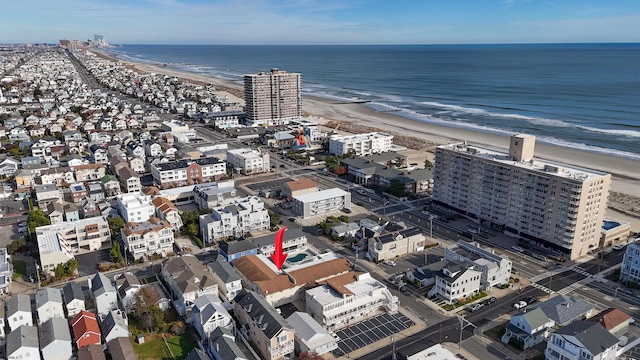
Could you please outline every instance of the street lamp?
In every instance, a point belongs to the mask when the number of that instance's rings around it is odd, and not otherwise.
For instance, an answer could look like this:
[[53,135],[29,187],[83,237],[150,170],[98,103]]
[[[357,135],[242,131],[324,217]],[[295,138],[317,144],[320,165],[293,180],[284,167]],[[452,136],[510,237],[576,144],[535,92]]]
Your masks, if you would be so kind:
[[613,302],[614,304],[617,298],[617,293],[620,288],[621,287],[616,287],[615,291],[614,292],[614,297]]
[[433,238],[432,225],[434,217],[433,215],[429,215],[430,232],[430,238]]

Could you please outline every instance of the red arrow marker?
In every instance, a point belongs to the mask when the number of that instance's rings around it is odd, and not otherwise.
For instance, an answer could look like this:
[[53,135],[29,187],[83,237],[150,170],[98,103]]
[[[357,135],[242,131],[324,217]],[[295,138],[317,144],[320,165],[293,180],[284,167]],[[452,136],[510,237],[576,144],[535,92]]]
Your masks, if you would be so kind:
[[279,271],[281,270],[284,262],[288,254],[283,253],[283,236],[286,229],[287,228],[283,227],[277,232],[274,243],[275,247],[275,252],[271,256],[271,257]]

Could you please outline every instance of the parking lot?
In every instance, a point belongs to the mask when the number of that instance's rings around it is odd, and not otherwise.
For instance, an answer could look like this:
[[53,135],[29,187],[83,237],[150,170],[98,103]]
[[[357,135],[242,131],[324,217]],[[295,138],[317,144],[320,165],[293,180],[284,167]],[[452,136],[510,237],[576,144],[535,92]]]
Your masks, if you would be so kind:
[[407,329],[415,324],[412,320],[399,312],[393,315],[387,314],[382,314],[343,329],[336,332],[340,339],[338,342],[338,349],[333,351],[333,356],[340,357],[378,341],[384,339]]
[[257,192],[267,190],[279,189],[286,183],[292,181],[290,178],[284,178],[280,179],[250,184],[246,185],[248,188],[252,190]]
[[109,253],[110,249],[105,249],[97,251],[81,254],[76,255],[75,258],[78,263],[78,274],[80,277],[95,274],[98,270],[98,265],[103,262],[111,262]]

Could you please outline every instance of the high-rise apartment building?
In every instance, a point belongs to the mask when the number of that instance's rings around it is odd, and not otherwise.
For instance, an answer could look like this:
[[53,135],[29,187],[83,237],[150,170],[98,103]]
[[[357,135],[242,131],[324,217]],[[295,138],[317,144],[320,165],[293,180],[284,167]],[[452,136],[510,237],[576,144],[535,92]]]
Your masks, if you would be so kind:
[[301,116],[302,103],[301,88],[301,74],[297,73],[289,73],[274,68],[269,72],[262,72],[258,74],[248,75],[244,75],[244,84],[246,123],[253,126],[266,125],[279,125],[286,124],[291,120],[298,120]]
[[482,224],[497,230],[516,235],[567,255],[573,260],[597,248],[608,197],[611,179],[610,174],[569,165],[534,159],[535,136],[526,135],[513,135],[510,141],[510,147],[507,153],[477,146],[469,146],[466,142],[439,146],[436,151],[433,194],[435,203],[477,219]]

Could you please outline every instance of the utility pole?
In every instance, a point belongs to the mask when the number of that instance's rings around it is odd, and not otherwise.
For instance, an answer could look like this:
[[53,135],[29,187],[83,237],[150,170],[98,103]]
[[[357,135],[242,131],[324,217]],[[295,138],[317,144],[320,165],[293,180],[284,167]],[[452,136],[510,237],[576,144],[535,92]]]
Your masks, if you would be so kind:
[[461,315],[456,314],[456,318],[459,320],[460,324],[460,335],[458,344],[458,348],[461,349],[461,345],[463,329],[466,327],[471,326],[474,328],[476,328],[476,326],[465,318],[464,316],[459,316]]

